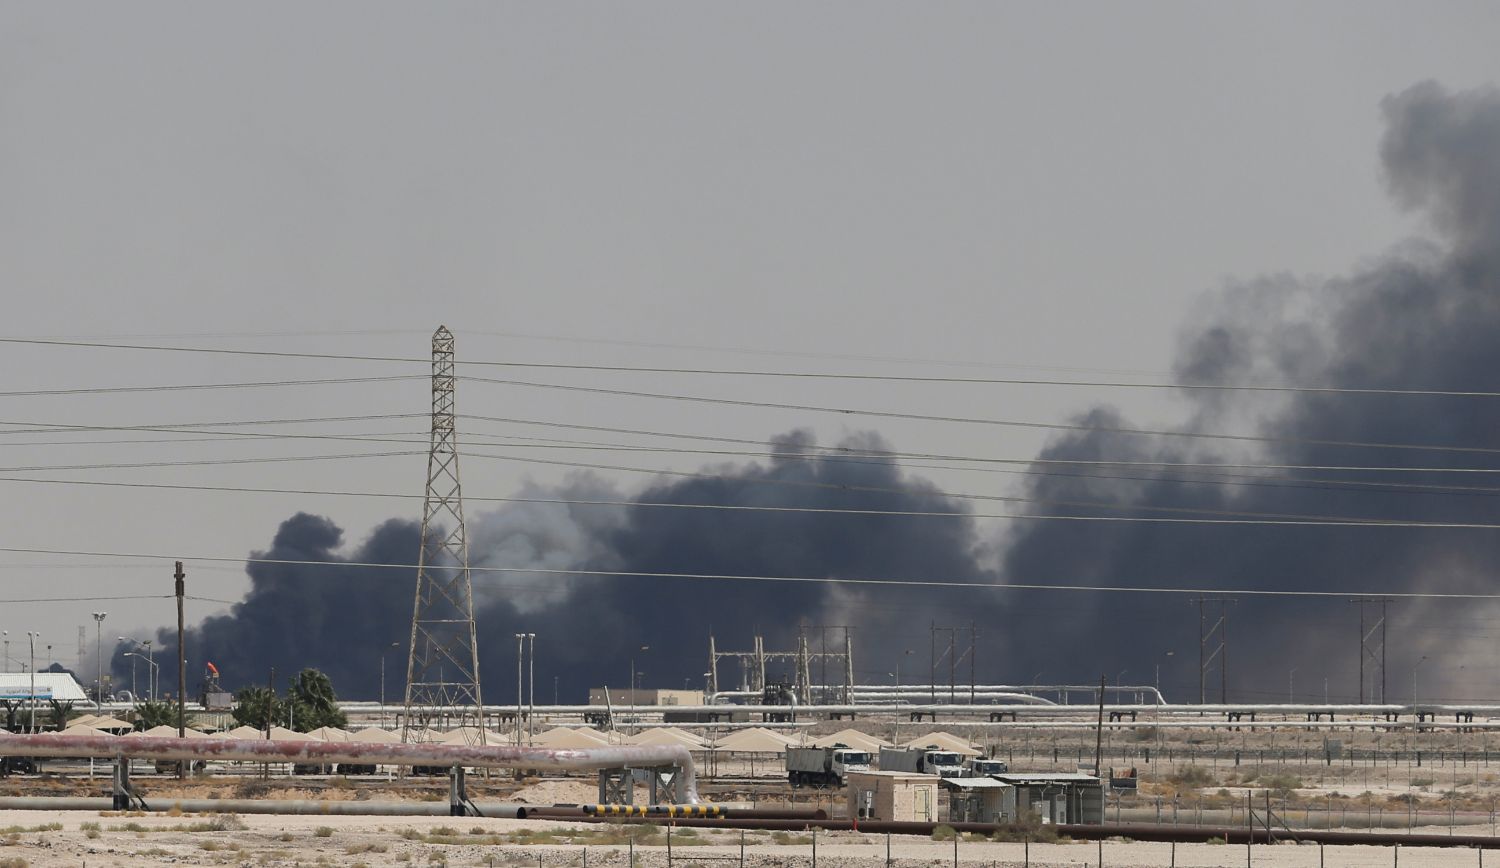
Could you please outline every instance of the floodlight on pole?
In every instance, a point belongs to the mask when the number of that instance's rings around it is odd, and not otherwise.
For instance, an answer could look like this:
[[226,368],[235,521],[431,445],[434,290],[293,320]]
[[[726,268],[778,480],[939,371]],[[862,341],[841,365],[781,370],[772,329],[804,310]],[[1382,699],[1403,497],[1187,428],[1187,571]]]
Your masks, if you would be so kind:
[[96,710],[102,711],[102,701],[104,693],[102,646],[102,624],[108,613],[104,612],[95,612],[91,614],[96,621],[96,644],[97,670],[96,693]]

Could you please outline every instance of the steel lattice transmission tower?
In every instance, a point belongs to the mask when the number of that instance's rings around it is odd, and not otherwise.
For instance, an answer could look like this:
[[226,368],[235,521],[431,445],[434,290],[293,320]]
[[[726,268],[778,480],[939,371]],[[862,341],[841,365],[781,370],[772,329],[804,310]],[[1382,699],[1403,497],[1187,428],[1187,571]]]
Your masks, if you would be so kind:
[[432,405],[430,449],[409,652],[402,741],[422,741],[434,724],[464,727],[475,743],[484,744],[484,719],[472,589],[462,500],[455,426],[455,398],[454,337],[446,327],[439,327],[432,339]]

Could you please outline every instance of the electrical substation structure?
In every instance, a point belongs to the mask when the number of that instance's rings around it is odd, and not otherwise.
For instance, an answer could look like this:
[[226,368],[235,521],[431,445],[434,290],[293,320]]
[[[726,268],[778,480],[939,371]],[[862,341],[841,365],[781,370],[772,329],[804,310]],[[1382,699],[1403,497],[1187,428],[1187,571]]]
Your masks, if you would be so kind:
[[455,422],[455,385],[454,336],[445,326],[439,326],[432,339],[432,403],[430,448],[410,640],[402,732],[402,742],[421,742],[433,728],[460,729],[473,744],[485,744],[484,715],[471,578],[462,500]]
[[[751,651],[719,651],[714,635],[709,636],[708,692],[712,696],[720,693],[719,662],[725,659],[734,659],[739,665],[739,692],[760,694],[776,686],[767,676],[767,664],[790,663],[794,666],[791,688],[800,704],[836,701],[851,703],[854,678],[852,627],[844,625],[804,625],[799,625],[797,648],[791,651],[767,650],[763,636],[754,635]],[[829,650],[828,635],[831,630],[842,642],[842,650]],[[809,640],[809,631],[815,631],[819,639],[819,650],[814,650]],[[829,677],[828,664],[832,660],[839,678],[836,682]],[[820,678],[815,682],[812,674],[817,668]]]

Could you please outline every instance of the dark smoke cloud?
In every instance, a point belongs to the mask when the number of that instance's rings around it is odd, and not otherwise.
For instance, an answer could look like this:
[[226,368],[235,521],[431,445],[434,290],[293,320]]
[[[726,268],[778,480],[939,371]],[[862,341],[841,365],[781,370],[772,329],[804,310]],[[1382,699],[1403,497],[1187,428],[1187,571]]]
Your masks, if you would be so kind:
[[[628,503],[740,505],[954,513],[957,517],[842,516],[800,513],[523,503],[474,518],[470,561],[477,565],[642,572],[892,579],[919,576],[971,581],[985,579],[971,554],[979,542],[971,519],[936,487],[881,459],[819,458],[811,435],[798,430],[775,440],[770,461],[713,468],[710,476],[657,483]],[[481,660],[488,702],[514,702],[515,631],[537,633],[538,701],[550,701],[554,675],[563,698],[578,701],[588,687],[628,685],[632,657],[647,683],[665,686],[702,685],[710,630],[726,648],[748,649],[756,631],[781,648],[794,644],[798,624],[855,623],[862,652],[879,660],[881,639],[900,629],[915,630],[910,647],[926,639],[925,619],[937,609],[928,595],[907,588],[879,594],[824,585],[475,573]],[[327,671],[344,696],[375,697],[381,651],[394,640],[403,647],[388,654],[387,696],[398,697],[402,690],[414,577],[410,570],[255,563],[248,567],[253,589],[228,615],[208,619],[188,633],[191,671],[212,660],[232,686],[263,682],[271,665],[284,674],[309,665]],[[284,522],[262,558],[328,562],[411,563],[417,550],[418,528],[408,521],[389,521],[345,554],[340,530],[329,519],[301,513]],[[560,499],[621,500],[622,495],[597,478],[582,474],[554,490],[527,489],[525,495]],[[839,444],[854,451],[890,449],[877,435],[861,433]],[[171,659],[176,645],[168,631],[159,632],[160,657]],[[115,671],[128,671],[128,661],[116,657]],[[727,682],[737,674],[731,666],[722,673]]]
[[[474,564],[653,572],[1179,587],[1351,590],[1493,590],[1500,534],[1436,529],[1351,529],[1018,521],[997,540],[980,539],[971,519],[519,504],[473,521]],[[776,645],[791,646],[798,622],[856,624],[862,680],[880,680],[899,661],[923,670],[927,622],[981,624],[981,678],[1020,681],[1151,680],[1159,663],[1170,698],[1195,698],[1198,624],[1195,610],[1179,596],[845,588],[829,585],[479,574],[475,577],[488,701],[513,702],[514,631],[537,632],[538,699],[549,700],[554,675],[565,699],[578,700],[587,686],[627,684],[631,657],[654,685],[701,684],[710,630],[728,647],[745,648],[756,631]],[[1500,365],[1500,92],[1490,89],[1453,93],[1429,82],[1384,100],[1383,168],[1395,202],[1428,218],[1436,240],[1405,243],[1343,278],[1315,283],[1275,274],[1231,286],[1206,301],[1184,330],[1174,369],[1184,383],[1316,383],[1349,388],[1494,389]],[[1038,458],[1420,467],[1486,465],[1485,454],[1335,446],[1326,441],[1500,447],[1500,402],[1460,398],[1185,391],[1183,432],[1254,432],[1271,440],[1261,443],[1110,433],[1132,423],[1111,407],[1094,407],[1077,418],[1090,429],[1055,438]],[[389,693],[401,693],[413,577],[409,571],[254,564],[252,591],[231,613],[196,626],[187,641],[194,671],[213,659],[232,685],[263,682],[266,669],[323,668],[346,696],[375,696],[381,648],[396,640]],[[1233,475],[1037,464],[1024,491],[1039,501],[1028,512],[1138,516],[1248,514],[1500,522],[1495,493],[1334,486],[1328,479],[1375,483],[1389,478],[1330,471],[1296,479],[1270,470]],[[773,444],[785,458],[708,469],[706,477],[662,481],[633,496],[633,502],[964,512],[933,485],[882,461],[815,458],[810,434],[794,431]],[[1354,695],[1358,614],[1344,601],[1243,598],[1231,613],[1231,699],[1281,698],[1294,666],[1302,699],[1320,693],[1325,676],[1333,699]],[[1423,672],[1434,691],[1495,673],[1457,674],[1459,654],[1484,655],[1474,631],[1435,628],[1446,620],[1495,616],[1489,609],[1402,603],[1392,609],[1390,697],[1406,699],[1409,667],[1423,654],[1435,658]],[[408,522],[390,521],[345,554],[339,529],[328,519],[298,514],[284,523],[265,554],[296,560],[409,563],[417,550],[417,528]],[[533,495],[563,499],[632,500],[595,477],[581,476]],[[860,434],[842,445],[884,449],[876,434]],[[1410,473],[1401,482],[1451,484],[1453,478]],[[999,551],[999,575],[982,568],[979,552]]]
[[[1175,371],[1184,382],[1283,382],[1357,388],[1492,390],[1500,367],[1500,93],[1491,88],[1454,94],[1428,82],[1383,101],[1387,130],[1380,154],[1395,200],[1429,218],[1439,242],[1406,244],[1346,278],[1313,285],[1275,276],[1231,288],[1185,333]],[[1070,583],[1337,590],[1493,590],[1500,535],[1474,531],[1193,527],[1055,522],[1021,527],[1005,548],[1004,573],[1011,582],[1041,576]],[[1184,396],[1192,412],[1184,431],[1248,431],[1276,440],[1237,450],[1178,437],[1125,437],[1096,430],[1059,437],[1044,450],[1043,459],[1252,460],[1284,464],[1420,467],[1494,465],[1485,455],[1325,445],[1315,441],[1500,447],[1500,402],[1476,399],[1302,394],[1264,401],[1236,393],[1192,392]],[[1281,475],[1191,484],[1184,473],[1136,473],[1134,481],[1035,476],[1028,493],[1043,500],[1100,500],[1128,507],[1120,515],[1170,515],[1165,508],[1435,521],[1497,521],[1494,496],[1275,484]],[[1299,667],[1304,697],[1322,693],[1321,677],[1330,677],[1334,697],[1357,691],[1358,614],[1347,602],[1241,600],[1231,614],[1232,692],[1245,698],[1287,696],[1290,668]],[[1196,697],[1197,613],[1178,598],[1077,595],[1066,617],[1065,635],[1094,635],[1113,653],[1106,674],[1127,668],[1140,681],[1173,649],[1167,673]],[[1461,630],[1433,630],[1433,620],[1463,613],[1404,602],[1392,610],[1389,694],[1393,699],[1409,696],[1408,669],[1424,653],[1452,662],[1429,664],[1425,680],[1454,690],[1479,675],[1456,676],[1465,641]],[[1018,663],[1041,667],[1051,649],[1022,641],[1009,649]],[[1082,419],[1097,428],[1123,425],[1115,413],[1097,408]],[[1401,482],[1451,484],[1455,477],[1408,475]],[[1328,472],[1314,476],[1371,482],[1392,478]]]

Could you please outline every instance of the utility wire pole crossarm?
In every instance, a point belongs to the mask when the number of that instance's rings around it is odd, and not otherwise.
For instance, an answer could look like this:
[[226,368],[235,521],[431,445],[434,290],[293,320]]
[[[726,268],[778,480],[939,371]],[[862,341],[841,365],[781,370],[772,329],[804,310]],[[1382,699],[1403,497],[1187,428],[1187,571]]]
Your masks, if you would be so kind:
[[486,743],[471,579],[462,500],[455,426],[455,394],[454,337],[446,327],[439,327],[432,339],[432,404],[430,449],[410,638],[402,742],[421,741],[432,723],[448,723],[461,727],[479,744]]

